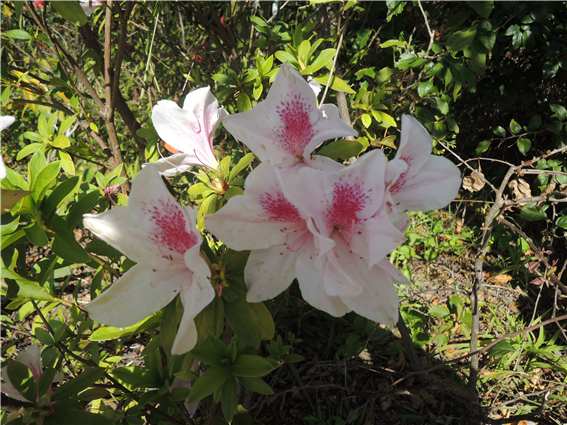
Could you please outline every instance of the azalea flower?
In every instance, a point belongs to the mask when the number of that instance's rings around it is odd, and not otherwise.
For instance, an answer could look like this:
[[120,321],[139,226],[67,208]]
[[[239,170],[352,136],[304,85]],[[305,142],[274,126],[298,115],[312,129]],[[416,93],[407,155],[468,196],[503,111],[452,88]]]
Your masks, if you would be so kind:
[[193,166],[203,166],[216,171],[219,165],[215,156],[213,146],[213,138],[216,127],[223,118],[228,115],[224,108],[219,108],[217,99],[210,93],[210,86],[194,90],[187,95],[184,102],[183,109],[179,108],[176,103],[170,100],[161,100],[154,107],[152,111],[152,122],[161,139],[180,153],[158,160],[156,164],[160,173],[166,176],[173,176],[181,172],[187,171]]
[[[37,402],[39,399],[39,382],[40,378],[43,373],[43,368],[41,358],[41,351],[38,344],[33,344],[25,351],[18,354],[16,361],[21,362],[29,368],[38,386]],[[1,387],[1,391],[14,399],[26,402],[29,401],[14,387],[9,378],[7,371],[7,365],[1,371],[2,378],[4,381]],[[62,373],[59,370],[54,377],[53,382],[58,382],[62,381],[64,377]],[[52,389],[48,388],[47,392],[51,394],[54,393]]]
[[[0,116],[0,131],[4,130],[6,128],[12,124],[14,123],[16,118],[12,116]],[[7,173],[5,165],[1,156],[0,157],[0,179],[4,179],[7,175]]]
[[[456,165],[449,160],[439,156],[432,155],[432,140],[427,130],[414,118],[408,115],[403,115],[402,120],[401,142],[395,158],[387,164],[386,173],[386,178],[390,183],[388,189],[392,204],[397,211],[425,211],[438,209],[447,205],[455,198],[461,184],[460,172]],[[400,169],[407,169],[400,173]]]
[[214,299],[215,293],[209,280],[211,272],[200,252],[202,237],[196,228],[196,210],[180,206],[166,188],[154,164],[150,164],[141,171],[134,181],[127,208],[120,206],[98,215],[86,214],[82,222],[86,228],[137,263],[115,283],[87,306],[90,316],[96,321],[116,327],[131,326],[164,307],[179,294],[184,308],[184,313],[172,349],[172,354],[181,354],[193,349],[197,340],[197,332],[194,321],[195,316]]
[[[393,281],[409,283],[385,258],[386,254],[399,245],[404,239],[402,231],[390,222],[385,205],[385,176],[386,160],[381,151],[373,151],[349,167],[340,166],[331,171],[328,165],[322,170],[304,166],[286,180],[290,180],[284,185],[281,171],[267,163],[262,163],[247,178],[244,195],[233,197],[219,212],[206,217],[206,226],[218,238],[234,250],[252,250],[245,269],[245,278],[248,288],[247,301],[257,302],[272,298],[286,289],[293,279],[297,277],[303,297],[310,304],[335,316],[341,316],[352,310],[370,319],[392,325],[397,321],[398,300]],[[405,227],[405,222],[398,226]]]
[[249,111],[228,116],[223,119],[223,125],[234,137],[249,147],[252,152],[262,161],[269,161],[276,167],[290,167],[300,163],[310,164],[310,157],[315,148],[324,141],[338,137],[358,135],[356,131],[340,119],[338,108],[334,105],[324,104],[318,109],[315,93],[312,88],[295,69],[285,62],[280,69],[266,99]]

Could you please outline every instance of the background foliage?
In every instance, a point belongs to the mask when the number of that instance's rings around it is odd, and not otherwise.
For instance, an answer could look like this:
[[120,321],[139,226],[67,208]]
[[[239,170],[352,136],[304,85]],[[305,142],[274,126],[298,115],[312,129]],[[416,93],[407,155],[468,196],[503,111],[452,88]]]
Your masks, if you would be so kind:
[[[463,421],[501,423],[533,417],[559,424],[567,415],[565,346],[567,339],[559,321],[565,315],[567,288],[560,281],[567,259],[566,150],[567,10],[565,2],[273,2],[108,2],[87,18],[72,2],[2,2],[2,115],[16,115],[17,122],[2,133],[2,156],[10,171],[2,183],[2,358],[8,360],[31,343],[41,343],[44,368],[63,370],[66,384],[25,403],[3,399],[2,422],[12,418],[14,423],[164,424],[197,423],[317,423],[324,424],[415,423]],[[380,327],[353,313],[338,319],[316,312],[302,302],[296,286],[274,300],[253,306],[242,299],[243,282],[238,281],[247,254],[226,251],[211,239],[204,249],[229,286],[199,318],[200,345],[187,356],[170,355],[177,315],[175,302],[137,326],[123,329],[104,327],[88,318],[83,306],[134,264],[81,227],[82,214],[127,203],[129,185],[143,162],[152,162],[167,154],[151,123],[151,109],[159,99],[182,101],[189,91],[207,85],[229,113],[244,112],[263,99],[284,60],[322,85],[325,102],[338,104],[343,118],[357,128],[359,138],[326,143],[318,152],[343,162],[375,148],[395,156],[402,113],[411,113],[433,134],[435,152],[453,159],[463,169],[464,189],[446,211],[413,214],[407,241],[390,258],[416,285],[400,292],[402,320],[398,330]],[[252,156],[221,127],[215,139],[219,157],[228,156],[222,176],[185,174],[169,181],[181,203],[199,206],[201,220],[239,192]],[[7,361],[10,377],[25,383],[28,372]],[[172,387],[174,378],[193,382],[193,389]],[[203,399],[194,417],[184,405]],[[229,181],[230,188],[215,185],[215,177]]]

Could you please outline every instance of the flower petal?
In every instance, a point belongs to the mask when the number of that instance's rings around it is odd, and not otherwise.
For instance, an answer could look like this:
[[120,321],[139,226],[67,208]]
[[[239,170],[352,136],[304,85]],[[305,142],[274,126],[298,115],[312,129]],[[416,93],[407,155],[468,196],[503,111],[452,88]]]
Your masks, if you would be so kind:
[[429,160],[424,164],[413,178],[407,180],[402,188],[396,193],[391,194],[396,209],[400,211],[427,211],[441,208],[449,204],[456,196],[461,184],[460,170],[451,161],[445,158],[437,156],[430,156]]
[[163,258],[156,244],[148,238],[148,235],[145,230],[132,216],[128,207],[119,206],[111,210],[98,215],[86,214],[83,217],[83,221],[84,227],[88,229],[95,235],[123,253],[132,260],[138,263],[146,263],[158,269],[163,269],[168,267],[170,261]]
[[231,115],[224,119],[224,126],[236,138],[245,144],[263,161],[271,161],[274,166],[288,167],[304,161],[321,142],[332,138],[358,134],[336,114],[329,107],[329,114],[325,115],[318,109],[315,95],[309,85],[298,72],[293,69],[288,63],[284,63],[280,69],[265,101],[261,102],[250,111],[244,113]]
[[360,259],[351,259],[351,262],[342,262],[345,273],[350,274],[363,287],[363,291],[358,296],[341,298],[345,305],[360,315],[370,320],[379,322],[388,325],[394,325],[398,319],[398,310],[399,300],[390,275],[386,270],[377,265],[369,269],[364,260]]
[[[193,153],[179,153],[177,154],[163,158],[153,163],[157,168],[159,173],[167,177],[173,177],[180,173],[187,172],[194,166],[202,166],[202,164]],[[150,163],[146,163],[142,166],[146,166]]]
[[1,386],[1,392],[5,393],[10,397],[14,399],[26,402],[30,402],[26,398],[22,396],[20,392],[14,387],[9,378],[7,371],[7,365],[1,369],[0,373],[3,381],[4,381]]
[[404,160],[408,165],[408,169],[406,175],[408,179],[414,176],[419,169],[428,161],[432,151],[432,140],[430,135],[426,128],[421,125],[416,119],[408,115],[402,115],[402,128],[400,145],[396,154],[395,159]]
[[25,351],[18,354],[17,361],[18,361],[24,364],[29,368],[37,382],[43,372],[41,357],[41,350],[38,343],[32,345]]
[[270,299],[275,297],[288,288],[296,276],[296,263],[299,256],[302,251],[293,252],[289,250],[285,244],[279,244],[266,249],[252,251],[245,267],[245,281],[248,287],[247,302],[259,302]]
[[172,355],[178,355],[183,354],[193,349],[197,341],[197,331],[194,319],[215,297],[215,292],[207,277],[194,274],[192,282],[183,287],[180,295],[181,301],[184,307],[184,311],[174,343],[172,347]]
[[175,102],[168,100],[161,100],[154,107],[152,111],[152,121],[157,132],[164,141],[179,151],[192,155],[197,158],[200,164],[215,169],[219,166],[214,153],[212,142],[214,131],[221,119],[227,115],[223,108],[218,108],[218,103],[216,99],[211,93],[209,87],[204,87],[193,91],[186,96],[183,109],[179,108]]
[[183,266],[183,269],[157,270],[142,264],[138,264],[133,267],[109,288],[90,303],[86,307],[92,319],[98,322],[117,327],[127,327],[139,322],[167,305],[192,278],[193,273]]
[[4,130],[6,128],[14,123],[16,119],[14,116],[0,116],[0,131]]
[[323,275],[322,271],[317,269],[315,265],[315,258],[311,258],[307,255],[303,255],[298,258],[296,265],[297,276],[300,289],[304,300],[317,309],[324,311],[336,317],[340,317],[352,310],[347,307],[340,297],[332,296],[327,295],[324,288]]
[[376,215],[364,221],[360,229],[353,233],[349,246],[353,251],[366,259],[369,267],[373,266],[386,256],[390,252],[405,241],[405,237],[402,231],[392,223],[390,217],[388,216],[386,208],[382,208]]
[[285,243],[289,232],[300,231],[305,228],[305,222],[300,213],[287,199],[284,195],[281,181],[276,169],[267,162],[259,165],[247,178],[244,195],[234,196],[220,211],[206,217],[205,222],[207,229],[231,248],[237,250],[264,249],[276,245]]

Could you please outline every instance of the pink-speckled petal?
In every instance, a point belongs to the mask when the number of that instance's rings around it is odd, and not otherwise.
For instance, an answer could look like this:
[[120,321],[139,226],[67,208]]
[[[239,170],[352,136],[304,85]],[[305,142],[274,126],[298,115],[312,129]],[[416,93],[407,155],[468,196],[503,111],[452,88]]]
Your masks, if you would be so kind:
[[274,298],[289,287],[296,275],[296,264],[297,260],[303,251],[299,250],[295,252],[291,251],[285,244],[279,244],[266,249],[252,251],[245,267],[245,280],[248,287],[247,302],[259,302]]
[[396,209],[401,212],[410,211],[426,211],[438,209],[446,206],[454,199],[458,192],[462,181],[458,167],[449,160],[445,158],[437,156],[430,156],[429,160],[424,164],[412,179],[407,180],[402,188],[397,192],[391,194]]
[[276,78],[265,101],[261,102],[250,111],[229,116],[223,120],[224,125],[231,134],[246,145],[263,161],[270,161],[274,166],[287,167],[306,161],[315,148],[324,141],[337,137],[358,134],[341,120],[337,112],[330,106],[327,115],[318,109],[315,95],[309,85],[298,72],[293,69],[288,63],[284,63],[280,69]]
[[302,231],[305,227],[305,222],[301,214],[290,202],[283,193],[281,180],[276,169],[267,162],[259,165],[247,178],[244,195],[235,196],[218,212],[206,217],[205,224],[208,230],[230,247],[237,250],[260,249],[265,249],[271,246],[285,243],[289,234]]

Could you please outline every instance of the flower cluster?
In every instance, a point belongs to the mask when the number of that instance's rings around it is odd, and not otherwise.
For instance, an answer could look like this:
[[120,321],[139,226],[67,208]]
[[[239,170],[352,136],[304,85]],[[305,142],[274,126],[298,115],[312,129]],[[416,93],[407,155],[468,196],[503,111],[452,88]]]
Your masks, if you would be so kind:
[[169,177],[198,165],[217,172],[219,167],[212,145],[215,129],[220,122],[237,139],[248,147],[262,162],[246,178],[244,194],[232,197],[221,210],[205,218],[206,229],[233,250],[251,250],[244,273],[249,302],[259,302],[275,297],[297,279],[303,298],[316,308],[338,317],[352,310],[371,320],[393,326],[398,320],[398,297],[393,283],[410,284],[385,256],[405,240],[403,233],[409,222],[407,212],[442,208],[454,198],[461,183],[458,168],[447,159],[431,155],[432,141],[426,129],[410,116],[403,116],[401,142],[396,157],[388,162],[381,150],[373,150],[348,166],[312,153],[323,141],[358,134],[340,118],[338,108],[328,104],[318,106],[315,91],[289,64],[283,63],[266,99],[247,112],[229,115],[218,103],[208,87],[195,90],[187,96],[181,110],[173,101],[161,100],[153,109],[152,120],[159,135],[176,154],[145,167],[134,181],[128,207],[120,207],[96,216],[86,214],[84,222],[86,228],[139,263],[87,307],[94,319],[116,326],[131,325],[163,307],[179,293],[185,310],[173,350],[174,354],[190,350],[196,343],[194,318],[215,296],[209,280],[211,273],[199,250],[201,238],[195,227],[195,211],[178,205],[166,189],[158,173]]

